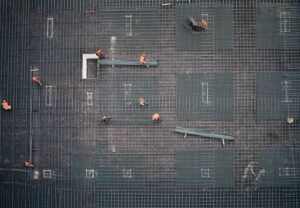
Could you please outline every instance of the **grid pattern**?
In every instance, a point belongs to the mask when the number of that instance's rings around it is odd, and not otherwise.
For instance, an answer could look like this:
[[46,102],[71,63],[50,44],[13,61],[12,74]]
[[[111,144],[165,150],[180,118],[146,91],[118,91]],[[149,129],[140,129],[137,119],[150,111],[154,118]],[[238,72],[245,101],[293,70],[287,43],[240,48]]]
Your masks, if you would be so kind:
[[[233,34],[232,7],[227,5],[228,6],[220,5],[216,6],[204,4],[201,8],[194,5],[187,4],[183,5],[177,6],[175,11],[176,19],[176,49],[181,50],[211,50],[232,49],[233,45]],[[191,17],[199,23],[204,18],[207,22],[207,27],[205,31],[201,32],[194,32],[188,25],[188,18]]]
[[[294,99],[298,98],[299,50],[299,8],[297,0],[99,0],[1,0],[0,5],[0,97],[9,101],[13,108],[10,113],[1,109],[0,170],[0,207],[105,207],[133,208],[183,207],[240,208],[275,207],[294,208],[299,207],[299,107],[298,102],[289,103],[288,107],[295,121],[289,124],[282,112],[287,112],[285,105],[281,111],[264,107],[258,103],[267,102],[261,95],[281,93],[280,99],[284,99],[285,92]],[[94,54],[97,48],[102,49],[107,57],[125,60],[136,60],[144,51],[149,59],[158,61],[159,67],[97,67],[95,62],[88,63],[88,79],[81,79],[82,54]],[[210,31],[214,38],[207,36],[202,49],[202,39],[195,41],[177,29],[186,21],[180,17],[190,14],[197,16],[205,8],[211,12],[214,26]],[[202,137],[175,133],[176,126],[231,135],[236,139],[223,145],[220,141]],[[211,93],[215,99],[221,97],[212,110],[197,104],[200,97],[206,99]],[[135,105],[139,96],[144,96],[149,103],[148,108],[142,109]],[[264,34],[265,29],[286,31],[290,35]],[[104,112],[112,116],[111,122],[104,126],[100,119]],[[161,121],[155,124],[151,123],[150,116],[157,111],[161,116]],[[31,81],[32,75],[41,78],[44,87],[33,85]],[[32,159],[34,168],[25,168],[23,162]],[[211,81],[207,84],[201,85],[203,74]],[[182,101],[185,95],[192,95],[188,104]],[[280,85],[288,78],[291,85]],[[226,168],[224,179],[221,175],[221,168]],[[202,88],[212,90],[202,94]],[[221,94],[229,99],[227,105]],[[182,159],[183,152],[188,155],[187,159]],[[215,176],[210,180],[202,180],[209,176]],[[195,169],[189,178],[190,168]],[[186,117],[179,115],[186,110]]]
[[293,73],[289,72],[285,73],[279,72],[258,72],[257,75],[257,115],[258,119],[263,120],[269,120],[293,118],[298,119],[299,117],[299,100],[300,90],[299,73]]
[[230,73],[209,73],[205,74],[177,74],[176,81],[176,104],[177,120],[232,120],[234,112],[233,111],[234,106],[233,101],[234,92],[233,85],[233,75]]

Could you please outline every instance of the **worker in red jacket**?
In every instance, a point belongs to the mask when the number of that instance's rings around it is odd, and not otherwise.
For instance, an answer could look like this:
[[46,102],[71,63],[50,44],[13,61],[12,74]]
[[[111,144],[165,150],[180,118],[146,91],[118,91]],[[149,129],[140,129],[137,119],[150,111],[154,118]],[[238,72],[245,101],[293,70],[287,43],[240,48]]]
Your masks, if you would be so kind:
[[2,102],[2,108],[7,111],[12,109],[10,103],[9,105],[8,101],[4,100]]
[[207,25],[207,21],[204,19],[202,19],[200,23],[201,30],[204,31],[206,30]]

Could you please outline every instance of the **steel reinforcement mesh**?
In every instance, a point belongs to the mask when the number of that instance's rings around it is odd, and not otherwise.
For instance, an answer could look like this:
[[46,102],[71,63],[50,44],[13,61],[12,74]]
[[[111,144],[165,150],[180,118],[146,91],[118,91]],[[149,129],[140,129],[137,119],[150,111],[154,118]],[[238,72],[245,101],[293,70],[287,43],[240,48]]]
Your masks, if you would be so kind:
[[[197,208],[201,207],[222,208],[264,208],[268,207],[295,208],[300,207],[300,141],[299,104],[300,88],[299,80],[300,52],[300,3],[295,0],[87,0],[0,0],[0,98],[9,101],[13,111],[0,110],[0,207],[40,208],[46,207],[149,208]],[[95,58],[84,59],[83,57],[93,57],[98,48],[103,50],[107,60],[137,61],[141,53],[146,53],[147,59],[158,61],[157,67],[141,65],[131,66],[108,65],[97,67]],[[207,30],[203,32],[193,32],[188,25],[189,16],[199,21],[204,17],[208,22]],[[233,141],[212,138],[216,134],[235,137]],[[38,76],[42,82],[42,87],[31,82],[32,76]],[[155,123],[150,120],[153,113],[160,113],[160,121]],[[107,125],[100,120],[105,113],[111,117]],[[149,104],[143,107],[138,104],[140,96]],[[33,167],[24,168],[25,160],[31,160]],[[178,133],[176,127],[180,127],[189,133]],[[206,134],[208,138],[192,134]]]

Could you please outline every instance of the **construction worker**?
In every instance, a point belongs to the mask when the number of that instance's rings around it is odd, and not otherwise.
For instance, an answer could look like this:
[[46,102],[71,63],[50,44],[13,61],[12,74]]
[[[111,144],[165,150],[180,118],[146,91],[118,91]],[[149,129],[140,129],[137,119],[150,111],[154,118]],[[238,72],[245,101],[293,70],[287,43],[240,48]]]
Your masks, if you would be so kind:
[[25,162],[25,166],[26,168],[33,167],[33,164],[28,160],[26,161]]
[[206,30],[207,25],[207,21],[204,19],[202,19],[200,23],[201,30],[204,31]]
[[2,108],[5,110],[11,110],[11,108],[12,110],[11,105],[9,105],[9,103],[5,100],[3,100],[2,103]]
[[146,54],[143,53],[143,55],[142,53],[139,59],[139,61],[141,64],[145,64],[146,60]]
[[104,54],[99,48],[96,52],[96,54],[98,57],[98,59],[104,59],[105,57],[104,58]]
[[143,107],[148,105],[148,103],[146,103],[144,98],[142,96],[141,99],[140,97],[138,101],[140,106]]
[[111,118],[107,115],[103,115],[101,118],[102,121],[107,124]]
[[40,79],[38,77],[34,76],[32,78],[32,82],[37,84],[41,87],[42,87],[42,83]]
[[151,118],[152,122],[158,122],[160,119],[160,115],[158,113],[154,113],[152,116],[152,120]]

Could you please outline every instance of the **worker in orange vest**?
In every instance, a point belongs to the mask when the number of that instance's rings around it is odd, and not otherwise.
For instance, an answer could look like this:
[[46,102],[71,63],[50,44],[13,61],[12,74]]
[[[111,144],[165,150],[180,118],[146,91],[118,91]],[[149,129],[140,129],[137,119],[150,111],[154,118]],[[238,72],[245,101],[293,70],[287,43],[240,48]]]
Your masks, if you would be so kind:
[[40,79],[38,77],[34,76],[32,78],[32,82],[37,84],[41,87],[42,87],[42,83]]
[[143,107],[148,105],[148,103],[146,103],[144,98],[142,97],[140,98],[139,99],[139,104],[142,108]]
[[139,61],[141,64],[145,64],[146,60],[146,54],[143,53],[143,55],[142,53],[139,59]]
[[201,30],[204,31],[206,30],[207,25],[207,21],[204,19],[202,19],[200,23]]
[[152,120],[151,118],[152,122],[156,122],[160,120],[160,115],[158,113],[154,113],[152,116]]
[[104,59],[105,57],[104,58],[104,54],[99,48],[96,52],[96,54],[98,57],[98,59]]
[[108,124],[108,123],[111,118],[107,115],[103,115],[101,118],[101,119],[104,123]]
[[2,108],[5,110],[11,110],[11,108],[12,110],[11,105],[9,105],[9,103],[5,100],[3,100],[2,103]]

